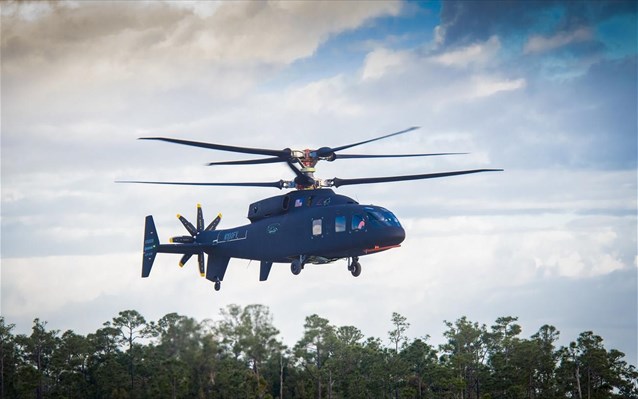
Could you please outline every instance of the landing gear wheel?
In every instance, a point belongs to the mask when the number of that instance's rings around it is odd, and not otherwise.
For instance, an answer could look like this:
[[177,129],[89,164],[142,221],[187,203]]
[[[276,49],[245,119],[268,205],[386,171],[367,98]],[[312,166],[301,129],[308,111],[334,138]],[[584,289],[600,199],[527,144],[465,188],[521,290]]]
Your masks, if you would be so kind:
[[221,283],[218,279],[216,282],[215,280],[214,287],[215,291],[219,291],[221,287]]
[[354,261],[350,266],[350,269],[351,273],[354,277],[358,277],[361,273],[361,266],[359,262],[358,261]]
[[291,266],[291,272],[295,275],[299,275],[303,267],[302,262],[296,259],[292,261]]

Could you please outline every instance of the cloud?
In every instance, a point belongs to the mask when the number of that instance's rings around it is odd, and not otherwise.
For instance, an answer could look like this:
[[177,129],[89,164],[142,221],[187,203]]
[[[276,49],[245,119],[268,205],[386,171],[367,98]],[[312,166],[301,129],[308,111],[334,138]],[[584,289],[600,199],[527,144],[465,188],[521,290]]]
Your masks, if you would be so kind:
[[[122,104],[133,104],[136,108],[157,106],[157,100],[167,98],[191,102],[197,110],[204,104],[222,103],[238,98],[279,69],[297,60],[312,56],[319,46],[333,35],[358,27],[377,17],[397,14],[401,7],[399,2],[346,2],[331,4],[308,2],[258,2],[222,3],[211,12],[201,13],[192,8],[165,3],[90,2],[78,6],[68,3],[51,3],[50,9],[37,13],[37,17],[25,18],[3,15],[2,34],[3,64],[3,93],[13,99],[6,109],[11,117],[35,118],[39,114],[53,122],[72,120],[78,114],[95,119],[115,111],[125,115],[130,110]],[[89,105],[84,99],[85,92],[93,92],[94,98]],[[156,114],[168,117],[170,113],[158,108]],[[186,91],[191,98],[184,98]]]
[[535,35],[529,37],[527,43],[525,44],[523,52],[527,54],[543,52],[552,50],[574,43],[590,40],[593,38],[593,32],[587,28],[579,28],[570,32],[559,32],[552,36],[548,37]]
[[388,73],[397,73],[397,68],[401,73],[403,66],[412,62],[414,57],[410,51],[393,51],[386,48],[378,48],[368,53],[364,61],[364,65],[361,74],[361,80],[372,80],[377,79]]
[[473,2],[459,1],[447,1],[442,3],[441,16],[441,22],[436,31],[438,42],[447,46],[465,45],[472,42],[484,40],[494,35],[502,37],[524,37],[535,31],[545,31],[547,36],[551,37],[560,32],[572,32],[580,28],[591,28],[595,25],[618,15],[636,14],[636,6],[630,2],[618,1],[594,2],[578,2],[558,0],[541,1],[512,2],[490,1]]
[[476,43],[457,49],[451,50],[435,56],[431,57],[434,62],[439,63],[445,66],[459,67],[461,68],[476,64],[483,65],[493,60],[501,47],[499,38],[497,36],[493,36],[483,43]]

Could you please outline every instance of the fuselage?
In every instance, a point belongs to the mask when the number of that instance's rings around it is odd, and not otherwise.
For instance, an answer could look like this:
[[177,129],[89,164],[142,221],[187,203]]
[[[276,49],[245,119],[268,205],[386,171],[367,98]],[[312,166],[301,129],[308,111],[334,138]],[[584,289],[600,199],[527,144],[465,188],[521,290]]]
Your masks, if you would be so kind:
[[389,211],[381,207],[372,205],[361,205],[349,197],[336,194],[329,189],[303,190],[269,198],[250,205],[248,215],[252,223],[234,228],[210,231],[204,231],[197,235],[196,240],[209,255],[274,262],[286,263],[303,255],[309,263],[326,263],[342,258],[356,257],[385,250],[399,245],[405,239],[405,233],[397,218]]

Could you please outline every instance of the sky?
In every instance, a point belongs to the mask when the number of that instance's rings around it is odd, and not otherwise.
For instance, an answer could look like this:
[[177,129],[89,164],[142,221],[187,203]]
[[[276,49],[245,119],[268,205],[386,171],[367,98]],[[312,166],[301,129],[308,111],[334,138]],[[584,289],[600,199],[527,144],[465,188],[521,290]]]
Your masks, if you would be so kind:
[[[284,343],[292,346],[301,336],[305,317],[316,313],[336,325],[352,325],[387,342],[392,311],[407,317],[411,339],[429,334],[432,345],[442,343],[444,323],[464,316],[489,326],[500,316],[517,316],[527,338],[546,323],[558,328],[563,346],[586,330],[602,336],[606,347],[623,351],[629,363],[637,365],[638,294],[637,215],[637,3],[614,1],[468,2],[96,2],[1,2],[1,313],[19,334],[28,332],[35,317],[48,321],[48,328],[90,333],[125,309],[135,309],[151,321],[173,311],[199,320],[219,318],[219,309],[231,304],[269,306]],[[145,136],[163,136],[241,146],[302,149],[344,145],[414,126],[420,130],[356,148],[356,153],[467,152],[463,155],[405,160],[345,160],[318,164],[318,178],[346,178],[425,173],[480,168],[503,168],[505,172],[341,188],[337,191],[364,204],[382,205],[397,214],[408,235],[400,248],[361,258],[362,275],[355,279],[347,271],[345,261],[308,267],[296,277],[285,264],[275,265],[267,282],[258,282],[259,262],[232,259],[220,293],[199,276],[194,261],[179,269],[177,255],[159,254],[149,279],[140,278],[144,216],[153,214],[161,241],[185,233],[175,214],[194,220],[197,202],[202,204],[206,221],[223,212],[220,229],[245,224],[248,204],[281,193],[273,188],[180,187],[114,184],[114,180],[219,181],[271,181],[294,178],[285,165],[207,167],[206,162],[240,159],[241,155],[136,139]]]

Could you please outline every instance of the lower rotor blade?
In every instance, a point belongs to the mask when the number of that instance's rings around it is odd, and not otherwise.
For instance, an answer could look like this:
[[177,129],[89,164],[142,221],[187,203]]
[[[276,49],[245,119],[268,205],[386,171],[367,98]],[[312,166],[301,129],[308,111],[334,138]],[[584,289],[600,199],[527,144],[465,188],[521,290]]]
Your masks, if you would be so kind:
[[469,153],[461,153],[451,152],[449,153],[434,153],[412,154],[377,154],[371,155],[343,154],[335,154],[336,159],[351,159],[374,158],[395,158],[418,157],[438,156],[455,155],[464,155]]
[[445,177],[468,174],[487,172],[503,171],[503,169],[478,169],[474,170],[470,170],[449,172],[399,176],[377,177],[365,178],[345,179],[335,178],[328,181],[332,186],[337,187],[348,185],[368,184],[392,182],[403,181],[427,179]]
[[198,262],[200,275],[203,277],[205,276],[204,263],[204,253],[202,252],[201,251],[198,255]]
[[246,187],[272,187],[281,189],[284,188],[293,188],[295,184],[289,181],[280,180],[275,182],[240,182],[218,183],[196,182],[173,182],[151,181],[116,181],[116,183],[150,184],[161,185],[174,185],[197,186],[223,186]]

